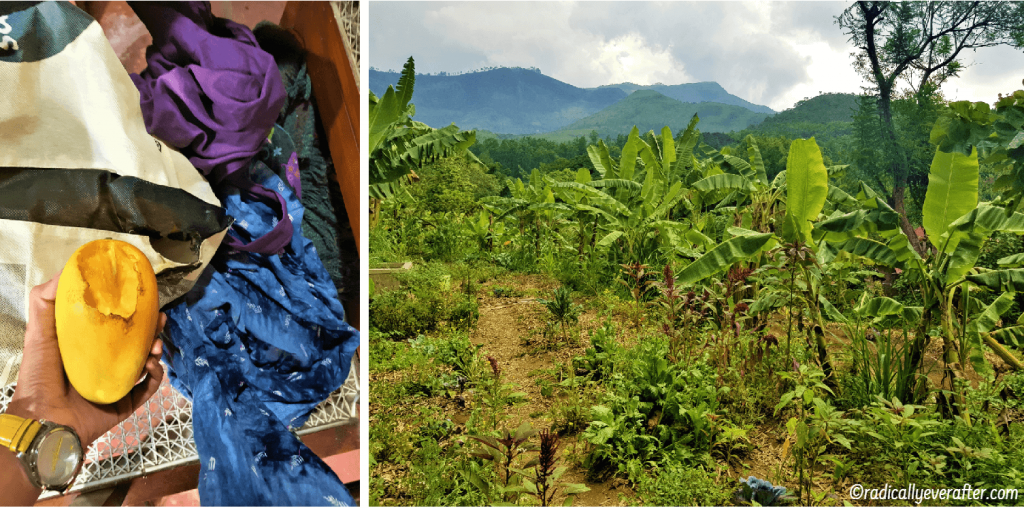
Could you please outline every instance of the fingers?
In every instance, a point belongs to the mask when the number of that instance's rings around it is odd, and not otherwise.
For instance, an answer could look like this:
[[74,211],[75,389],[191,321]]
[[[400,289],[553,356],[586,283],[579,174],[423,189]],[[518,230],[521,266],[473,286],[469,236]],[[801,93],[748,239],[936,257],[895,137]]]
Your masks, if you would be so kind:
[[27,329],[44,333],[32,335],[35,338],[56,339],[55,322],[55,303],[59,274],[45,283],[32,288],[29,297],[29,307]]
[[164,370],[162,366],[159,362],[159,358],[150,356],[147,360],[145,367],[145,371],[147,375],[144,381],[138,384],[134,387],[129,395],[132,405],[131,413],[137,410],[157,392],[164,376]]
[[35,376],[42,376],[48,386],[61,386],[63,382],[63,369],[57,340],[55,318],[55,302],[59,273],[50,280],[32,289],[29,296],[29,309],[25,335],[23,363],[19,373],[19,382],[23,373],[31,373]]
[[167,317],[165,313],[161,312],[158,319],[156,338],[153,343],[150,353],[158,358],[162,355],[164,331],[167,320]]

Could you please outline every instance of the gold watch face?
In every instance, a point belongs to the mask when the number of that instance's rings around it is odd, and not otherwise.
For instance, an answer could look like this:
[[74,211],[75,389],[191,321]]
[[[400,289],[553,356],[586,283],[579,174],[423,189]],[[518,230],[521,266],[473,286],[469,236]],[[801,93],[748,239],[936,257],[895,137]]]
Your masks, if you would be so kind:
[[74,434],[63,429],[57,428],[43,436],[39,444],[36,464],[40,482],[45,486],[64,486],[73,478],[82,459],[83,454],[79,440]]

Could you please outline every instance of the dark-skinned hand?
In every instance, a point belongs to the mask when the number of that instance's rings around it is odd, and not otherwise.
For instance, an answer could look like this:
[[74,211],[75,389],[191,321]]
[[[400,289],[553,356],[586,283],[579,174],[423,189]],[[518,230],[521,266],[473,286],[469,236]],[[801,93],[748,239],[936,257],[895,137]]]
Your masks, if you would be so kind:
[[[162,341],[156,337],[145,364],[142,380],[126,396],[116,403],[101,405],[90,402],[82,397],[69,382],[65,373],[56,335],[55,310],[55,298],[60,273],[49,281],[32,289],[29,300],[29,309],[22,360],[15,392],[5,412],[26,418],[43,419],[73,428],[79,435],[84,450],[93,442],[132,414],[155,394],[164,376],[164,371],[159,361],[162,351]],[[161,312],[157,328],[158,336],[166,322],[166,316]]]

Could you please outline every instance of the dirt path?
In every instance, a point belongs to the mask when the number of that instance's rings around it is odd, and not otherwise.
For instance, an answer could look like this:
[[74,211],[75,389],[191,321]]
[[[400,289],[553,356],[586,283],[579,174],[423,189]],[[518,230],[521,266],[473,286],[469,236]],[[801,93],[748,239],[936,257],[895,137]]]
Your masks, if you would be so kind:
[[[553,381],[559,365],[570,368],[574,357],[583,355],[590,342],[590,333],[602,324],[595,309],[585,309],[580,317],[579,324],[571,333],[578,334],[579,341],[552,345],[556,338],[544,338],[549,312],[537,299],[549,298],[560,284],[549,277],[538,275],[512,275],[483,285],[478,297],[480,317],[470,337],[472,343],[483,345],[480,351],[481,357],[492,356],[498,361],[504,382],[513,383],[516,391],[526,392],[526,401],[509,407],[504,422],[508,428],[513,429],[523,422],[529,422],[535,429],[548,429],[554,424],[552,410],[559,400],[558,396],[543,397],[538,379]],[[576,496],[573,504],[577,506],[627,506],[634,494],[623,480],[612,479],[602,483],[587,482],[585,471],[565,460],[571,453],[582,457],[586,452],[586,443],[577,436],[565,436],[562,441],[562,463],[571,467],[562,478],[563,482],[585,484],[592,490]],[[469,412],[464,410],[454,419],[460,424],[468,418]],[[563,504],[566,496],[559,494],[554,501],[556,505]],[[495,296],[495,287],[500,295],[507,292],[510,296]],[[560,335],[560,330],[555,329],[554,334]]]

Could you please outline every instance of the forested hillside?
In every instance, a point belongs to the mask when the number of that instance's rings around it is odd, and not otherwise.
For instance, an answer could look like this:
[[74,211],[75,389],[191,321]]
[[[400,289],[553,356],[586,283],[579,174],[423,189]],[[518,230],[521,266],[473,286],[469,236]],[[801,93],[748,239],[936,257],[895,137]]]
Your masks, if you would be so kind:
[[[626,97],[626,93],[617,89],[587,90],[560,81],[529,69],[500,68],[486,71],[459,75],[416,75],[416,120],[435,127],[441,127],[454,123],[464,129],[485,129],[496,133],[519,134],[532,134],[554,131],[596,112]],[[399,74],[371,69],[369,75],[369,89],[379,95],[389,86],[398,82]]]
[[694,114],[698,114],[701,119],[701,124],[708,132],[726,132],[743,129],[759,123],[769,115],[762,113],[755,113],[743,107],[712,102],[691,103],[681,102],[653,90],[639,90],[620,101],[598,112],[579,120],[556,132],[543,136],[549,139],[564,140],[596,131],[600,137],[611,136],[627,133],[633,126],[637,126],[641,131],[658,130],[667,125],[675,132],[685,128]]
[[769,135],[784,135],[793,138],[805,138],[815,135],[819,140],[823,137],[834,137],[853,133],[850,129],[854,115],[858,108],[858,96],[851,94],[828,93],[800,101],[792,108],[766,119],[750,130]]
[[718,82],[703,82],[672,85],[657,84],[651,85],[639,85],[629,82],[598,87],[598,89],[613,88],[618,88],[628,93],[632,93],[639,90],[652,90],[679,101],[693,103],[712,102],[743,107],[753,112],[771,115],[776,112],[767,106],[754,104],[727,92]]

